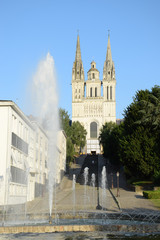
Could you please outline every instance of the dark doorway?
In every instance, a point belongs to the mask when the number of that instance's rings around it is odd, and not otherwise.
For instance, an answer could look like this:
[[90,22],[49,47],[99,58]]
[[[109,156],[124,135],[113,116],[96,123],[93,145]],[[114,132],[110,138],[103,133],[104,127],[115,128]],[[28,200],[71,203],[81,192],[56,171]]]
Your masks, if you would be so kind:
[[96,151],[91,151],[92,156],[93,155],[96,155]]

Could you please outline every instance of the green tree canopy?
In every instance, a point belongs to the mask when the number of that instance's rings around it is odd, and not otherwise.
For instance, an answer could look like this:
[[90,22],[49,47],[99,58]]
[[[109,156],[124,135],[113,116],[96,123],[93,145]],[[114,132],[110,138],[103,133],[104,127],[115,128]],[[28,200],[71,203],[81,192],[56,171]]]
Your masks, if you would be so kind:
[[124,129],[123,136],[120,140],[120,147],[119,145],[120,153],[120,159],[125,166],[127,170],[127,172],[140,178],[151,178],[154,174],[157,169],[160,169],[160,141],[159,137],[160,121],[160,87],[156,86],[150,90],[141,90],[137,92],[132,103],[126,108],[124,116]]
[[68,112],[61,108],[60,107],[59,112],[60,124],[60,128],[64,130],[67,136],[71,135],[70,134],[70,120]]
[[119,165],[120,164],[119,157],[119,139],[121,138],[122,132],[123,131],[122,124],[120,125],[116,125],[116,123],[110,122],[106,122],[103,126],[101,130],[100,131],[100,135],[99,140],[100,138],[100,143],[102,144],[104,152],[105,157],[109,158],[111,163]]
[[86,135],[87,133],[83,126],[77,121],[78,122],[73,122],[71,125],[71,120],[70,120],[68,112],[61,108],[59,109],[60,127],[65,131],[67,138],[67,164],[70,164],[74,159],[74,155],[77,148],[79,149],[84,147],[86,142]]
[[85,129],[81,123],[77,121],[75,122],[73,122],[71,128],[71,139],[73,144],[77,146],[75,147],[82,148],[85,146],[86,142],[86,137],[87,133]]
[[109,158],[111,162],[116,164],[120,161],[123,165],[129,177],[133,176],[140,179],[150,179],[155,177],[160,180],[160,86],[154,86],[151,91],[147,90],[141,90],[136,93],[132,103],[125,109],[124,114],[124,122],[118,126],[112,123],[106,123],[103,127],[101,131],[100,140],[103,146],[105,156]]

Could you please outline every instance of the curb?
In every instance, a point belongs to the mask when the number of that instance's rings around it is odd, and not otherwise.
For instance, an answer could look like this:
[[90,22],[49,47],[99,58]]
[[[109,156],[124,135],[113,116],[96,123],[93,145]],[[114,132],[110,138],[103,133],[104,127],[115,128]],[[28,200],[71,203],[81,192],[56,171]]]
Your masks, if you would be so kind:
[[109,187],[108,189],[113,198],[119,209],[121,212],[121,207],[119,201],[118,200],[113,193]]

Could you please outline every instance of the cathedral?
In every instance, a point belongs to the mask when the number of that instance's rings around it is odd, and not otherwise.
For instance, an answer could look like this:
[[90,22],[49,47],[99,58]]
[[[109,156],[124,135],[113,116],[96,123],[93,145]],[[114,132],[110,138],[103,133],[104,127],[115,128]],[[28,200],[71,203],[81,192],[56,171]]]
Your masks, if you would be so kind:
[[86,141],[87,139],[86,146],[84,152],[89,154],[92,153],[101,153],[101,150],[99,142],[99,135],[101,127],[107,122],[116,122],[116,101],[115,97],[116,83],[114,62],[112,60],[110,41],[110,37],[108,34],[108,42],[107,49],[106,58],[104,62],[103,73],[103,78],[101,81],[99,77],[99,72],[96,66],[96,62],[94,61],[91,62],[91,67],[87,73],[87,80],[85,81],[84,71],[83,66],[81,55],[80,43],[79,34],[77,40],[75,60],[73,64],[72,73],[72,122],[79,121],[85,128],[87,132]]

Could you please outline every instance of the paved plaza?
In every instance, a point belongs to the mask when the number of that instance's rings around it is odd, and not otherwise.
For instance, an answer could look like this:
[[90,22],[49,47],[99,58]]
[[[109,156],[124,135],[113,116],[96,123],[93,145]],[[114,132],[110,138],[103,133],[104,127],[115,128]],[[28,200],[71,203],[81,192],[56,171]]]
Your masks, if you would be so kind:
[[[75,187],[75,191],[73,191],[73,174],[75,174],[77,180],[82,168],[86,157],[87,156],[83,155],[76,159],[76,162],[72,166],[69,171],[69,173],[64,176],[61,183],[54,192],[53,197],[53,211],[61,212],[62,211],[68,211],[75,212],[73,211],[85,212],[106,211],[110,213],[125,211],[130,211],[143,212],[154,211],[156,212],[160,210],[154,206],[151,201],[143,197],[142,193],[137,193],[130,190],[126,188],[124,177],[120,171],[119,181],[120,179],[120,185],[119,192],[120,196],[117,197],[116,172],[113,175],[114,185],[112,190],[111,187],[111,181],[108,180],[109,189],[111,190],[106,189],[104,197],[104,192],[99,185],[99,188],[90,186],[90,184],[86,185],[80,183],[76,183]],[[49,212],[48,201],[48,196],[46,193],[43,198],[39,198],[27,204],[27,213],[45,213]],[[107,164],[106,158],[105,160],[102,155],[98,155],[99,169],[100,169]],[[98,203],[98,196],[99,198],[99,203],[103,209],[101,210],[96,210]],[[109,180],[111,179],[110,173],[108,173]]]

